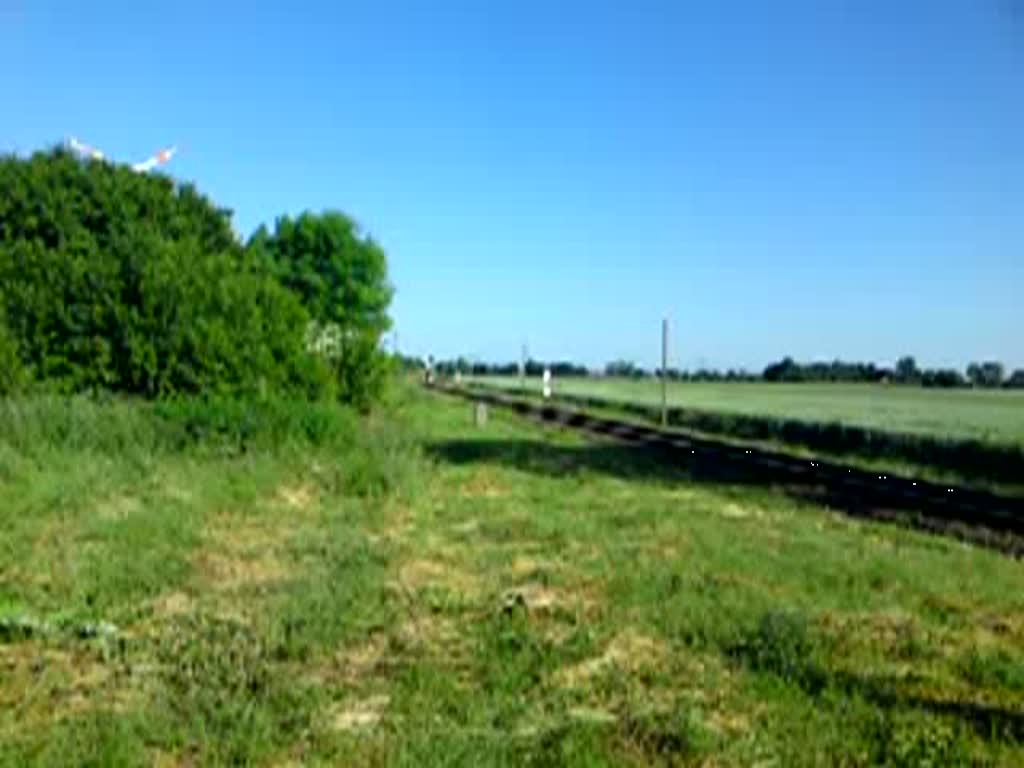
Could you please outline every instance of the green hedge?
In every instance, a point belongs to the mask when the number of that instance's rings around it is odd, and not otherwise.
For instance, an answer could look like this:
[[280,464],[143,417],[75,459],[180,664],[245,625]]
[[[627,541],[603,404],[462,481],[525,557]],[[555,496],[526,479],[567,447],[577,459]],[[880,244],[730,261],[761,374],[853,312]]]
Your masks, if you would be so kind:
[[281,284],[267,260],[243,247],[232,231],[229,212],[219,208],[189,185],[177,185],[161,175],[140,174],[108,163],[82,162],[61,149],[24,158],[0,157],[0,313],[9,333],[0,337],[0,365],[14,354],[39,386],[60,393],[103,390],[152,397],[200,393],[248,396],[276,392],[319,398],[337,394],[336,378],[329,364],[306,349],[305,334],[310,318],[299,299]]

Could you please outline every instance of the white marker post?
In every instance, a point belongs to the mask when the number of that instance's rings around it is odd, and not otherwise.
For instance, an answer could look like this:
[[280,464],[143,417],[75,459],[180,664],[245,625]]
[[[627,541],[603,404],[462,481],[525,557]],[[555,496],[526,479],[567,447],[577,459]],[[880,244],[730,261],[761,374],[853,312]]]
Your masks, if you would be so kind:
[[545,367],[543,374],[543,397],[546,399],[550,399],[552,392],[552,388],[551,384],[552,376],[549,368]]

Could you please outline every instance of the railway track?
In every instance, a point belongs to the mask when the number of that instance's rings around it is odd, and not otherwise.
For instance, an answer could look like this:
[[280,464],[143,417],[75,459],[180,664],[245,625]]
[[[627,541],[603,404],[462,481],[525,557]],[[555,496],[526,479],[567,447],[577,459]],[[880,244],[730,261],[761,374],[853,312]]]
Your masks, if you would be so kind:
[[538,403],[490,391],[435,384],[431,388],[441,392],[516,413],[542,423],[553,424],[655,450],[666,459],[702,476],[759,483],[776,487],[858,517],[888,520],[965,540],[1020,557],[1024,556],[1024,498],[993,493],[960,485],[942,484],[912,477],[869,470],[820,459],[801,457],[778,451],[707,438],[677,429],[664,429],[596,415],[562,405]]

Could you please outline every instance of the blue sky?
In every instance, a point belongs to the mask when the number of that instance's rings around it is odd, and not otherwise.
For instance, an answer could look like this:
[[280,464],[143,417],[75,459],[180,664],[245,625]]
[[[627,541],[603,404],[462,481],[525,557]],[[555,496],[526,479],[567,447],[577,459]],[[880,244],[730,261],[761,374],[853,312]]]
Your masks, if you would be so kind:
[[574,358],[594,365],[622,357],[650,365],[658,358],[660,317],[671,316],[675,364],[758,367],[787,353],[801,359],[843,357],[886,362],[910,352],[926,365],[957,365],[989,356],[1024,367],[1024,10],[1019,0],[824,0],[761,2],[420,0],[330,3],[57,3],[46,0],[0,0],[0,150],[30,151],[74,134],[125,160],[142,159],[167,142],[183,147],[169,168],[233,210],[244,233],[284,212],[338,207],[355,216],[389,251],[399,345],[408,352],[515,360],[524,340],[537,358]]

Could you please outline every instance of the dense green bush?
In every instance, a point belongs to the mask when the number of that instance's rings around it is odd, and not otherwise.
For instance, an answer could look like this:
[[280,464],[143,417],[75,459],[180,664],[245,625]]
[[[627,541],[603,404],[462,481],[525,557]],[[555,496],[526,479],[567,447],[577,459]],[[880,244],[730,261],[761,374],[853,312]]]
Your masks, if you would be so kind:
[[0,398],[17,392],[22,386],[24,382],[25,374],[18,352],[17,342],[4,323],[2,315],[0,315]]
[[318,214],[306,211],[294,219],[286,216],[278,219],[273,234],[261,227],[248,242],[247,249],[255,260],[268,264],[278,279],[301,303],[312,319],[307,345],[331,361],[342,400],[364,408],[380,397],[386,377],[387,361],[381,346],[382,335],[391,325],[386,311],[394,291],[387,280],[386,256],[381,247],[371,238],[362,234],[353,220],[336,210]]
[[[229,211],[217,208],[190,185],[175,185],[170,179],[104,163],[82,162],[60,149],[26,158],[0,157],[0,283],[4,288],[0,308],[20,359],[46,387],[59,392],[110,390],[153,397],[179,393],[241,393],[292,392],[315,398],[335,392],[329,364],[306,349],[305,335],[310,316],[297,297],[282,286],[268,263],[245,249],[232,233]],[[9,339],[0,341],[0,355],[11,356]]]
[[116,397],[99,398],[77,395],[71,397],[34,395],[0,400],[0,443],[23,456],[37,459],[53,451],[85,451],[108,455],[141,455],[213,450],[221,454],[239,454],[251,449],[286,450],[292,447],[326,447],[337,453],[348,449],[360,433],[355,411],[327,402],[308,402],[284,397],[247,398],[222,396],[206,397],[175,397],[152,402]]

